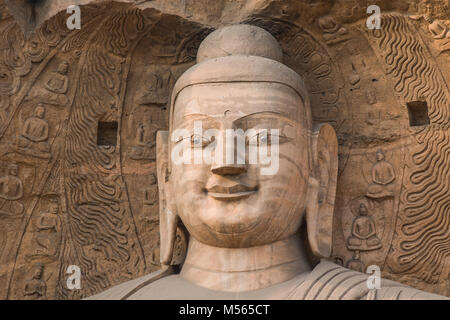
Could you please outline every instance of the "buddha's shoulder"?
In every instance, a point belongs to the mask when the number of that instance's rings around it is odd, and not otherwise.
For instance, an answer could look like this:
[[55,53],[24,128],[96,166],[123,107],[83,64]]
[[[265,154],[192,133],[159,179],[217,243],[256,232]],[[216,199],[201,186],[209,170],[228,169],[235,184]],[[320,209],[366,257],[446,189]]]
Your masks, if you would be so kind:
[[305,280],[293,290],[289,296],[290,299],[321,300],[359,300],[363,299],[374,300],[399,300],[448,299],[445,297],[429,293],[389,280],[381,278],[378,288],[370,289],[368,284],[368,280],[371,275],[358,272],[327,261],[323,261],[315,267]]
[[158,289],[170,288],[172,282],[180,276],[176,275],[172,275],[171,269],[162,269],[157,271],[133,280],[128,281],[112,287],[96,295],[86,298],[86,300],[123,300],[128,299],[135,294],[140,292],[144,289],[148,294],[149,289],[155,293],[146,299],[158,299]]
[[[364,299],[385,300],[400,299],[404,300],[421,299],[448,299],[445,297],[421,291],[390,280],[380,279],[379,289],[369,289],[367,282],[370,275],[348,269],[330,262],[324,261],[315,267],[309,275],[299,278],[298,282],[294,279],[290,280],[288,285],[283,286],[285,292],[282,299],[307,300],[359,300]],[[170,269],[166,269],[120,284],[87,299],[100,300],[118,300],[122,299],[143,300],[162,300],[170,299],[175,300],[180,299],[184,300],[201,299],[230,299],[234,296],[221,292],[214,291],[199,287],[185,280],[179,275],[173,275]],[[274,294],[261,296],[274,298]]]

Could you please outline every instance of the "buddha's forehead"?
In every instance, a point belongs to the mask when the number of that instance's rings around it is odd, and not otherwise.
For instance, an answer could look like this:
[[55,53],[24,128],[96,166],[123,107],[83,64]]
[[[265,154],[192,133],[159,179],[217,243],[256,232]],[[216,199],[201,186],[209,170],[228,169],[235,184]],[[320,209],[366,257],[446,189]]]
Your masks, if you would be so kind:
[[234,83],[200,84],[191,86],[183,89],[179,94],[174,107],[173,122],[174,127],[183,122],[183,120],[194,115],[205,115],[219,119],[225,117],[230,120],[235,120],[250,115],[261,113],[271,113],[275,117],[283,117],[299,123],[305,123],[306,112],[301,98],[293,89],[285,85],[277,83],[261,82],[236,82]]

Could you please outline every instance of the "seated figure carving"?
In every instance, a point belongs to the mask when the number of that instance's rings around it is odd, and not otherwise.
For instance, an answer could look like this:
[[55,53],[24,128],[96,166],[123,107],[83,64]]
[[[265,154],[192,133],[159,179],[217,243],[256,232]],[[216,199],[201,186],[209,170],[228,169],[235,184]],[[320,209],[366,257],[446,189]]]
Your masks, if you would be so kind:
[[47,121],[45,119],[45,109],[42,104],[39,104],[34,111],[34,115],[26,120],[22,129],[21,135],[18,138],[17,146],[20,152],[25,152],[25,153],[34,155],[38,157],[47,158],[50,156],[50,146],[47,141],[49,134],[49,129]]
[[36,263],[31,270],[32,274],[31,278],[25,285],[24,291],[24,295],[25,299],[30,300],[46,300],[47,298],[46,294],[47,288],[46,282],[43,279],[44,266],[40,263]]
[[354,219],[352,226],[352,232],[351,236],[347,239],[348,248],[351,250],[368,251],[377,249],[381,247],[381,243],[376,233],[376,225],[372,218],[368,214],[368,210],[365,204],[361,202],[359,209],[359,216]]
[[43,97],[46,101],[48,103],[60,105],[65,105],[69,102],[66,94],[68,90],[69,79],[67,75],[69,67],[68,61],[62,61],[59,65],[57,70],[53,71],[50,76],[47,80],[44,85],[47,91]]
[[134,160],[154,160],[156,155],[154,136],[156,136],[157,127],[151,124],[147,128],[142,124],[138,124],[136,132],[136,143],[130,149],[130,158]]
[[348,40],[348,38],[344,37],[349,32],[336,21],[332,16],[325,16],[320,18],[319,18],[318,22],[319,26],[323,32],[323,36],[324,40],[328,43],[337,43],[343,41]]
[[8,166],[8,173],[5,177],[0,177],[0,215],[13,216],[17,216],[22,214],[24,209],[23,204],[19,201],[23,196],[23,184],[21,180],[17,177],[18,173],[18,167],[15,163]]
[[36,232],[35,239],[37,246],[35,253],[35,255],[56,256],[58,248],[60,244],[61,236],[61,223],[60,218],[58,215],[59,211],[59,207],[57,202],[53,201],[49,203],[49,209],[45,211],[40,213],[35,223]]
[[370,198],[379,199],[377,198],[393,197],[394,193],[392,189],[392,183],[396,180],[395,172],[393,167],[390,163],[385,160],[385,155],[383,151],[379,149],[376,154],[377,160],[372,169],[372,184],[369,185],[366,196]]
[[[331,257],[333,214],[337,175],[337,136],[329,124],[313,126],[308,95],[305,84],[300,76],[282,63],[282,52],[276,40],[262,28],[246,25],[233,25],[216,30],[203,40],[197,55],[197,64],[186,71],[178,80],[172,92],[169,119],[169,132],[157,132],[157,166],[160,212],[160,252],[161,270],[134,280],[123,283],[93,297],[92,299],[372,299],[435,299],[440,297],[382,279],[381,288],[374,292],[368,289],[366,282],[368,275],[350,270],[326,260]],[[189,232],[187,254],[184,262],[174,258],[177,233],[185,228]],[[245,148],[234,148],[234,143],[223,142],[226,131],[240,129],[247,134]],[[270,149],[270,171],[268,162],[246,161],[251,156],[250,147],[254,143],[263,150]],[[196,161],[195,153],[200,151],[211,156],[209,161]],[[179,151],[191,156],[181,163],[173,158]],[[245,162],[224,160],[223,154],[231,154]],[[308,252],[323,260],[317,264],[312,263]],[[182,263],[181,272],[177,275],[173,266]],[[260,129],[271,131],[270,137],[261,133]],[[198,121],[202,126],[204,134],[198,133]],[[189,132],[181,137],[177,136],[179,132]],[[220,133],[213,137],[206,132]]]
[[426,14],[424,17],[425,21],[429,24],[428,28],[439,50],[441,51],[450,50],[450,28],[443,22],[439,20],[432,18],[430,14]]
[[69,69],[69,63],[66,61],[62,61],[58,66],[56,70],[51,71],[48,75],[44,76],[43,82],[42,84],[38,84],[34,87],[26,98],[28,100],[40,102],[57,106],[64,106],[68,104],[69,100],[67,94],[69,86],[69,79],[68,75]]

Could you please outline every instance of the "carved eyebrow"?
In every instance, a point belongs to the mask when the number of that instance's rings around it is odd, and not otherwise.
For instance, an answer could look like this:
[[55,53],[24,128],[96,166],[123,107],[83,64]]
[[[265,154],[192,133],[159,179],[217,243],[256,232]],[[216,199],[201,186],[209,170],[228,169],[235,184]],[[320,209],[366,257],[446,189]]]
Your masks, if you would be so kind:
[[242,98],[246,99],[247,103],[256,105],[260,103],[265,103],[270,102],[270,104],[280,106],[285,106],[286,104],[296,109],[298,106],[290,100],[282,97],[274,96],[270,96],[262,98],[258,97],[250,97],[244,96],[246,97],[241,97],[227,98],[223,100],[211,99],[213,98],[205,99],[204,101],[207,105],[220,106],[234,106],[240,104]]
[[[235,120],[234,123],[236,123],[250,119],[257,117],[255,118],[257,118],[261,116],[277,116],[281,117],[285,120],[287,120],[290,122],[296,122],[295,120],[291,119],[287,116],[279,112],[273,111],[261,111],[253,113],[252,113],[242,117]],[[263,121],[266,119],[262,118],[261,117],[261,121]]]
[[280,112],[272,111],[259,111],[247,115],[236,120],[238,120],[245,119],[249,117],[252,117],[256,115],[266,115],[264,114],[270,115],[274,115],[283,116]]
[[218,122],[217,120],[210,116],[205,114],[189,114],[184,116],[176,123],[177,127],[181,125],[185,125],[189,124],[194,121],[199,120],[205,121],[208,123],[212,123],[217,124]]
[[196,113],[192,113],[194,114],[188,114],[183,116],[183,119],[189,118],[187,119],[194,118],[211,118],[212,120],[212,117],[206,114]]

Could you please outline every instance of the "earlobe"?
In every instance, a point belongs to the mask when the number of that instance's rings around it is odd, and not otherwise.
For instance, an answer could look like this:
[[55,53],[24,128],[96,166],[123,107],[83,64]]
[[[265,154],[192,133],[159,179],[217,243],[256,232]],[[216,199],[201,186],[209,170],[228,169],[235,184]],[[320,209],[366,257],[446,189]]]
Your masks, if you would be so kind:
[[319,182],[315,177],[310,177],[308,184],[307,206],[306,213],[306,221],[307,225],[308,241],[310,245],[312,253],[316,256],[321,256],[324,254],[320,252],[319,245],[317,236],[317,228],[318,220],[317,222],[319,207],[318,197],[319,191]]
[[[170,189],[169,154],[168,145],[169,131],[158,131],[156,139],[157,171],[157,175],[159,195],[159,213],[160,235],[160,262],[162,267],[173,265],[179,265],[183,263],[186,254],[188,238],[184,231],[184,228],[178,228],[181,223],[174,206],[172,205],[171,200],[167,195],[173,194]],[[178,248],[174,254],[175,248]]]
[[169,210],[165,210],[165,212],[160,212],[160,262],[163,267],[171,264],[172,260],[175,242],[176,238],[176,234],[178,221],[178,216]]
[[338,144],[336,135],[334,130],[329,124],[323,124],[315,128],[312,137],[312,165],[311,176],[309,180],[308,198],[307,207],[306,218],[308,238],[313,254],[320,258],[325,258],[330,257],[332,248],[333,215],[337,181],[338,161]]

